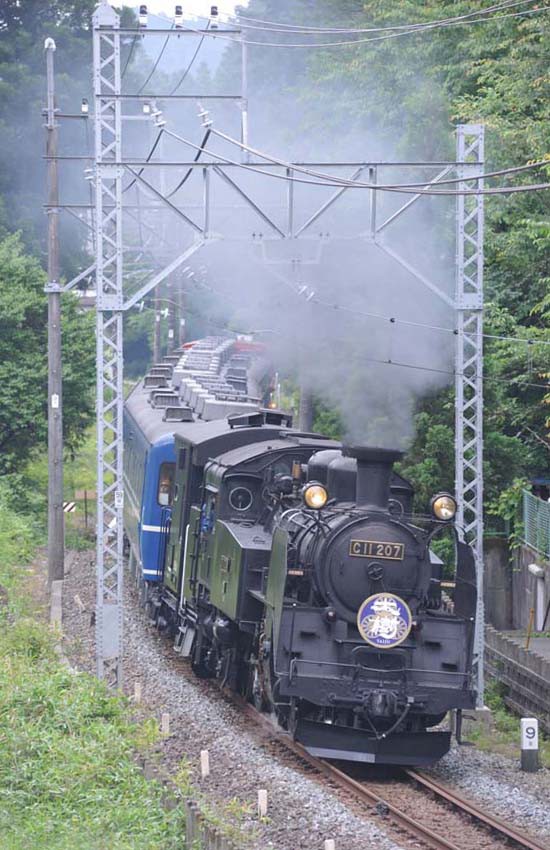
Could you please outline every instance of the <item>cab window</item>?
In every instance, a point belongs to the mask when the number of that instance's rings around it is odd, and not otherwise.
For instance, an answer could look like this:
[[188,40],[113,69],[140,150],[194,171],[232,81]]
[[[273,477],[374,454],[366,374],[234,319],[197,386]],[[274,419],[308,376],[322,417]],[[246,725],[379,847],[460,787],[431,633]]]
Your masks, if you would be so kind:
[[175,463],[163,463],[160,467],[157,500],[159,505],[164,506],[171,506],[173,501],[174,487],[174,481]]
[[214,527],[216,515],[216,509],[217,493],[209,493],[203,504],[201,510],[201,531],[204,533],[210,533]]

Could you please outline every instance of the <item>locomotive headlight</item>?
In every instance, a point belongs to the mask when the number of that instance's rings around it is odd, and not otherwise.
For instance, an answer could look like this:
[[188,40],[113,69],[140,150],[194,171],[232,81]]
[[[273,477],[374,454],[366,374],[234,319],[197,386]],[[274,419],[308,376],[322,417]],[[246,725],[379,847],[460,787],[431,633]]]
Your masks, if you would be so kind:
[[447,521],[454,519],[457,509],[457,504],[454,498],[448,494],[442,493],[433,497],[431,501],[431,509],[434,515],[438,520]]
[[328,493],[324,486],[318,483],[312,482],[305,486],[302,492],[303,499],[307,507],[312,509],[319,510],[324,507],[328,499]]

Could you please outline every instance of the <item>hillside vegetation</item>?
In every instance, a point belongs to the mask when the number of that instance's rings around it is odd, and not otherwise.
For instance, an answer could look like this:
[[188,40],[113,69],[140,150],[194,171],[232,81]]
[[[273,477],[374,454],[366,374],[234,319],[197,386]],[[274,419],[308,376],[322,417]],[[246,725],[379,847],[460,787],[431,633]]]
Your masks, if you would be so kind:
[[[548,159],[550,132],[550,79],[548,67],[550,13],[531,3],[528,8],[497,11],[488,21],[441,27],[426,32],[325,51],[250,49],[250,74],[254,123],[287,116],[286,137],[313,136],[329,139],[367,136],[373,132],[397,154],[426,159],[454,156],[453,126],[459,122],[484,122],[486,129],[486,170]],[[1,9],[0,80],[0,298],[6,322],[2,325],[3,364],[0,415],[1,474],[15,471],[32,446],[42,451],[45,445],[45,336],[45,304],[38,264],[44,265],[44,170],[41,108],[44,100],[44,55],[37,47],[47,35],[56,37],[59,104],[70,112],[77,110],[82,94],[89,94],[91,74],[90,0],[61,0],[47,5],[31,0],[26,4],[6,3]],[[497,516],[508,516],[518,483],[548,468],[548,394],[543,388],[550,370],[548,340],[550,309],[550,235],[549,192],[538,192],[486,198],[486,319],[485,368],[485,415],[486,511]],[[467,16],[480,10],[479,0],[394,0],[390,3],[353,0],[251,0],[245,12],[254,18],[302,25],[373,28]],[[417,486],[422,504],[434,488],[453,487],[454,400],[451,388],[422,400],[417,411],[416,436],[403,468]],[[91,327],[68,300],[65,312],[64,354],[66,431],[69,446],[76,445],[93,411],[93,336]],[[62,270],[66,278],[87,262],[85,230],[69,217],[62,217]],[[151,313],[128,318],[127,370],[143,365],[151,330]],[[209,332],[209,306],[200,292],[187,296],[194,334]],[[79,121],[63,128],[65,144],[79,150],[86,141]],[[337,411],[327,411],[319,398],[317,425],[339,433]],[[235,79],[234,59],[228,54],[210,85],[225,84]],[[545,182],[550,167],[513,176],[514,183]],[[138,47],[130,58],[128,73],[137,82],[143,61]],[[203,79],[206,71],[199,61],[189,75],[188,86]],[[273,40],[273,34],[254,28],[253,40]],[[70,179],[64,190],[69,194],[77,184]],[[123,62],[128,58],[129,44],[123,44]],[[81,185],[82,173],[71,172]],[[132,12],[124,9],[126,23]]]

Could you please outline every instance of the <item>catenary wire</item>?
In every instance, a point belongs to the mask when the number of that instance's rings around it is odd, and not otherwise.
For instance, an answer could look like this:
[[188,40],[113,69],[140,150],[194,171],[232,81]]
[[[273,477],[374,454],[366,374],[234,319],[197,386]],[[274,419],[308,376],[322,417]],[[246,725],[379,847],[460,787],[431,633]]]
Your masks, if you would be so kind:
[[[165,197],[170,198],[174,196],[182,187],[192,174],[194,170],[191,166],[186,172],[174,189],[167,193]],[[194,157],[194,162],[198,162],[201,156],[203,147],[207,142],[211,131],[208,128],[205,134],[201,143],[201,149],[197,151]]]
[[[363,181],[351,180],[290,163],[270,156],[264,152],[246,145],[238,140],[212,127],[212,134],[227,141],[245,151],[251,153],[276,165],[308,175],[333,182],[335,186],[344,185],[348,187],[374,189],[421,188],[426,186],[430,181],[392,184],[376,183],[367,183]],[[455,184],[467,182],[473,180],[481,180],[492,177],[509,175],[545,166],[550,168],[550,158],[546,160],[540,160],[522,165],[474,175],[471,177],[463,176],[456,178],[437,180],[437,185]]]
[[[454,370],[439,368],[390,359],[377,358],[368,356],[359,355],[360,362],[370,362],[382,365],[444,375],[451,377],[464,377],[465,373]],[[488,375],[483,375],[479,378],[485,383],[497,383],[522,388],[542,389],[546,391],[550,390],[550,383],[541,383],[524,381],[520,378],[500,378]],[[229,320],[224,323],[212,322],[203,310],[186,306],[186,312],[202,317],[212,327],[248,335],[252,335],[254,331],[235,328]],[[196,283],[212,293],[219,295],[219,290],[203,282]],[[273,334],[284,338],[285,335],[278,331],[272,330]],[[183,290],[183,294],[192,294],[191,290]]]
[[[419,322],[359,309],[320,299],[315,293],[308,295],[306,291],[311,289],[299,283],[295,283],[278,274],[273,275],[295,294],[299,296],[306,295],[306,302],[317,304],[331,310],[347,312],[358,318],[370,318],[385,321],[391,324],[449,333],[455,336],[459,336],[461,332],[458,328],[454,328],[422,322]],[[550,340],[540,340],[535,337],[525,338],[494,334],[483,333],[480,335],[484,338],[510,342],[515,342],[527,345],[550,345]],[[469,336],[475,335],[475,331],[471,333],[463,330],[462,334]]]
[[[459,23],[468,19],[519,6],[533,3],[536,0],[506,0],[506,2],[495,4],[463,15],[423,22],[402,24],[389,24],[384,26],[359,28],[347,27],[316,27],[265,20],[252,17],[245,14],[223,12],[227,17],[242,21],[247,29],[261,30],[269,32],[279,32],[287,34],[307,35],[342,34],[350,34],[373,33],[404,30],[411,31],[442,26],[455,22]],[[256,27],[255,23],[267,24],[267,27]],[[255,24],[250,24],[251,20]]]
[[[465,22],[469,19],[520,6],[524,6],[536,2],[536,0],[508,0],[508,2],[493,5],[463,15],[459,15],[448,18],[422,22],[401,24],[390,24],[378,27],[318,27],[287,24],[279,22],[257,20],[241,14],[234,15],[239,21],[243,21],[246,29],[268,32],[301,35],[324,35],[331,34],[338,35],[372,33],[379,33],[408,30],[419,30],[444,26],[451,24]],[[256,23],[264,23],[268,26],[257,26]],[[250,24],[249,21],[256,21]]]
[[[155,72],[160,62],[168,44],[170,37],[171,36],[167,35],[164,42],[162,47],[156,59],[150,72],[146,79],[138,91],[138,94],[141,94],[151,79]],[[175,28],[173,23],[171,29]]]
[[[524,185],[516,187],[504,187],[488,189],[441,191],[404,188],[395,187],[391,188],[376,184],[365,184],[355,188],[368,188],[378,191],[402,194],[441,196],[461,196],[511,194],[521,192],[537,191],[550,188],[550,183]],[[333,188],[337,187],[339,183],[314,180],[308,180],[287,175],[277,174],[249,164],[236,161],[195,144],[171,130],[164,130],[168,135],[197,150],[201,150],[206,154],[233,166],[276,179],[300,184],[322,186]],[[467,182],[478,179],[473,176],[462,181]],[[354,188],[354,184],[343,183],[344,187]],[[292,170],[299,170],[290,163],[287,167]]]
[[[191,59],[186,68],[183,74],[174,88],[171,90],[170,95],[174,95],[184,81],[191,69],[194,63],[204,41],[206,33],[202,33],[199,43],[196,48]],[[208,30],[210,24],[209,20],[206,25],[206,30]]]
[[[160,141],[163,134],[164,130],[161,128],[146,158],[146,162],[150,162],[151,158],[153,155]],[[138,177],[134,177],[127,186],[122,189],[123,194],[130,189],[136,182],[138,178],[142,175],[145,168],[145,166],[139,170]]]
[[[548,10],[550,6],[525,10],[521,12],[508,13],[477,18],[469,21],[460,21],[439,26],[433,25],[428,25],[420,29],[415,28],[380,36],[362,39],[349,39],[342,41],[307,43],[255,41],[246,39],[246,45],[265,47],[304,49],[326,49],[336,47],[346,47],[384,41],[401,37],[405,35],[418,34],[444,27],[466,26],[481,23],[500,21],[505,19],[540,14]],[[204,33],[210,37],[218,38],[235,43],[239,43],[241,39],[237,39],[229,35],[223,36],[223,30],[216,30],[216,34],[212,32]],[[188,26],[188,30],[199,35],[200,31]]]
[[[372,362],[381,365],[394,366],[394,367],[426,372],[454,377],[466,377],[465,373],[450,369],[445,369],[400,361],[388,358],[389,359],[377,358],[368,356],[358,355],[358,359],[362,362]],[[525,381],[520,378],[499,378],[495,376],[487,375],[482,375],[478,377],[485,383],[493,383],[504,384],[516,387],[520,387],[542,389],[546,391],[550,390],[550,383],[541,383]],[[212,292],[219,295],[219,291],[205,283],[198,284]],[[284,338],[285,335],[279,331],[273,330],[273,334]],[[199,315],[201,315],[201,311],[194,311]],[[252,333],[249,331],[241,331],[244,333]],[[228,329],[228,322],[225,327]],[[186,308],[191,312],[190,308]]]
[[[325,308],[348,313],[360,318],[371,318],[389,322],[390,324],[401,325],[440,332],[443,332],[458,336],[461,332],[458,328],[453,328],[421,322],[418,322],[361,310],[343,305],[326,301],[314,295],[308,299],[310,303],[315,303]],[[550,345],[550,340],[543,339],[539,340],[534,337],[527,338],[493,334],[481,333],[482,338],[521,343],[527,345]],[[462,331],[465,336],[475,335],[475,332]],[[297,288],[296,293],[300,294]]]
[[131,60],[136,42],[137,42],[139,29],[138,29],[133,37],[133,39],[123,68],[121,74],[121,81],[125,75]]

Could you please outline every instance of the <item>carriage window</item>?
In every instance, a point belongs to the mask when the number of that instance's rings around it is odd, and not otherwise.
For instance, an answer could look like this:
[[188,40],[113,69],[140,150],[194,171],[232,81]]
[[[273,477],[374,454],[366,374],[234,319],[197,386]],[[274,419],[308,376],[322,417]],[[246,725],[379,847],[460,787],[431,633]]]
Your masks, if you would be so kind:
[[173,503],[174,483],[174,479],[175,463],[163,463],[160,467],[158,493],[157,499],[160,506],[169,506]]

